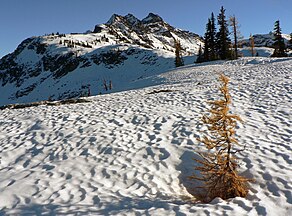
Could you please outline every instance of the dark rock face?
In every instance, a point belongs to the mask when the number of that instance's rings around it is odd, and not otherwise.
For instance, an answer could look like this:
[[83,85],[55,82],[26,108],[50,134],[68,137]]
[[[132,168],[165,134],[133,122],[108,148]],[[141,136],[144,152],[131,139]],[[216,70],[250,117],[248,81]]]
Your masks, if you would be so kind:
[[75,54],[71,52],[64,55],[57,55],[53,56],[47,55],[42,58],[44,70],[53,72],[53,77],[56,79],[61,78],[61,77],[66,75],[70,72],[74,71],[79,65],[79,64],[82,60],[82,58],[80,57],[75,57]]
[[100,33],[101,32],[103,28],[98,25],[96,25],[93,31],[93,33]]
[[100,53],[102,54],[96,55],[92,55],[91,59],[95,64],[99,65],[102,63],[108,68],[113,68],[113,67],[123,63],[127,58],[125,55],[123,55],[122,51],[116,50],[109,50],[111,51]]
[[146,24],[159,22],[163,22],[163,19],[158,15],[152,13],[148,13],[150,14],[145,18],[142,20],[142,23]]
[[37,76],[41,73],[41,69],[39,64],[37,64],[32,67],[26,66],[26,62],[20,63],[16,61],[18,56],[27,48],[29,50],[35,50],[37,54],[43,54],[46,50],[46,45],[44,44],[38,43],[36,38],[28,38],[21,43],[14,52],[5,56],[1,59],[0,60],[0,81],[2,81],[2,86],[4,86],[8,83],[14,83],[18,88],[23,83],[24,79]]
[[129,14],[125,16],[125,19],[133,26],[139,23],[140,21],[140,20],[136,18],[133,14]]
[[27,47],[27,49],[31,50],[35,50],[37,54],[44,54],[46,52],[47,44],[41,43],[35,40],[31,42]]
[[16,92],[15,97],[16,98],[17,98],[27,95],[32,91],[34,90],[34,89],[37,85],[37,83],[35,83],[23,89]]

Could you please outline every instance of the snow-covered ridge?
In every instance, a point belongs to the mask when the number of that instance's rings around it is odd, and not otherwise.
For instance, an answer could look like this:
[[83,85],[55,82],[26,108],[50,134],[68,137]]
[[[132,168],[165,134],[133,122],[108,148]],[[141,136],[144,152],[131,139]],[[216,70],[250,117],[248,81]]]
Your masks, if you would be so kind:
[[[257,34],[253,35],[254,41],[255,48],[256,47],[273,47],[274,41],[274,37],[272,32],[268,33],[270,34]],[[282,36],[286,45],[287,45],[289,40],[290,40],[290,35],[286,34],[282,34]],[[241,45],[246,46],[250,46],[250,41],[249,39],[245,39],[241,41],[240,40]]]
[[[0,105],[11,103],[18,103],[52,99],[52,100],[78,97],[88,94],[94,95],[130,89],[136,86],[133,82],[174,68],[174,39],[180,40],[184,49],[183,54],[187,61],[195,62],[194,56],[203,40],[198,35],[172,27],[157,15],[150,13],[146,18],[139,20],[131,14],[124,16],[114,14],[107,23],[98,25],[90,32],[85,33],[63,34],[58,33],[44,36],[28,38],[21,43],[13,53],[3,57],[0,61],[0,86],[1,94]],[[112,82],[112,89],[104,88]]]
[[165,49],[169,51],[174,51],[173,39],[179,39],[183,45],[184,50],[186,54],[193,54],[198,51],[198,47],[202,41],[199,35],[186,31],[181,30],[173,27],[167,23],[157,14],[149,13],[148,16],[141,20],[137,18],[132,14],[128,14],[125,16],[114,14],[105,25],[96,25],[93,33],[97,33],[101,32],[104,28],[108,28],[113,31],[117,38],[121,39],[125,42],[129,42],[133,44],[137,43],[137,45],[144,46],[147,48],[160,49]]

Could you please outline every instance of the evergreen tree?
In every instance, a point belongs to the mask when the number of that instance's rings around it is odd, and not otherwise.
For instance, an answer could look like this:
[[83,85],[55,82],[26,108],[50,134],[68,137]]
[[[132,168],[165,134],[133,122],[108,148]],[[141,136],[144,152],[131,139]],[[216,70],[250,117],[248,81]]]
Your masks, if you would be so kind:
[[213,11],[211,14],[210,23],[211,21],[210,26],[210,38],[209,42],[210,46],[210,60],[215,60],[217,59],[216,50],[216,45],[215,40],[216,34],[215,17]]
[[209,18],[207,23],[206,26],[206,31],[204,37],[204,53],[203,57],[204,61],[210,61],[215,60],[217,59],[216,50],[216,45],[215,41],[216,31],[214,14],[212,12],[211,17],[212,18]]
[[229,33],[227,21],[226,22],[225,10],[222,5],[220,12],[220,13],[217,18],[218,23],[219,27],[218,31],[216,35],[216,40],[217,50],[219,58],[223,60],[226,59],[230,59],[231,55],[231,53],[229,49],[230,45],[230,41],[231,41],[229,37]]
[[204,37],[204,52],[203,57],[204,61],[208,61],[212,60],[210,58],[210,37],[211,25],[211,21],[209,18],[208,21],[206,25],[206,31]]
[[184,64],[181,54],[182,48],[180,42],[181,41],[174,40],[175,46],[175,66],[178,67],[183,66]]
[[246,196],[248,191],[247,182],[251,180],[238,175],[237,169],[238,165],[235,155],[238,152],[244,150],[234,150],[234,145],[239,143],[234,137],[235,133],[235,129],[238,121],[242,121],[238,115],[230,114],[229,110],[229,106],[231,102],[231,98],[228,87],[229,78],[222,74],[220,77],[222,84],[220,88],[221,98],[217,100],[209,102],[211,106],[209,115],[203,117],[203,123],[207,125],[208,131],[204,137],[200,140],[205,146],[208,151],[199,153],[202,159],[195,159],[201,166],[196,167],[196,170],[200,171],[202,177],[192,176],[189,178],[202,181],[204,184],[203,188],[206,189],[206,197],[202,198],[205,202],[210,201],[216,197],[220,197],[224,199],[232,198],[237,196],[244,197]]
[[273,52],[272,57],[285,57],[287,56],[286,52],[286,48],[284,40],[282,37],[282,35],[280,26],[280,22],[278,19],[275,23],[273,35],[274,37],[274,54]]
[[200,63],[204,61],[202,49],[201,45],[200,44],[199,49],[196,61],[194,62],[196,63]]

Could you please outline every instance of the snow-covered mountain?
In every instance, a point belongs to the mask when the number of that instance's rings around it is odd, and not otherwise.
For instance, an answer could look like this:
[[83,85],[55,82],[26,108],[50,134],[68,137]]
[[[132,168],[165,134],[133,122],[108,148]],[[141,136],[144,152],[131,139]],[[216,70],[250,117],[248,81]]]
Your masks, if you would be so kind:
[[179,40],[184,50],[185,62],[192,62],[202,40],[197,34],[175,28],[166,23],[160,16],[151,13],[141,21],[131,14],[124,16],[114,14],[107,23],[95,26],[93,30],[82,34],[53,34],[44,36],[28,38],[21,43],[14,52],[3,57],[0,61],[0,88],[1,94],[0,105],[11,103],[26,102],[51,99],[53,100],[78,97],[89,94],[94,95],[102,93],[131,89],[134,82],[147,77],[164,72],[174,67],[174,39]]
[[[160,216],[171,215],[258,216],[291,215],[292,205],[292,159],[291,151],[292,117],[291,108],[292,58],[256,58],[243,58],[233,61],[217,61],[182,67],[153,77],[149,81],[160,84],[153,87],[91,97],[87,98],[88,103],[84,103],[56,106],[43,106],[20,109],[0,109],[0,215],[156,215]],[[218,97],[218,74],[223,72],[232,79],[229,86],[232,99],[231,112],[240,115],[244,121],[236,129],[239,148],[245,146],[245,151],[237,153],[241,175],[256,180],[250,184],[250,191],[246,198],[238,197],[226,200],[217,198],[207,204],[198,202],[191,195],[197,182],[190,180],[189,176],[194,175],[195,159],[200,156],[195,151],[203,151],[202,144],[198,143],[197,138],[201,137],[206,129],[202,124],[201,118],[208,110],[208,101]]]
[[[273,46],[274,42],[274,37],[272,32],[268,33],[270,34],[257,34],[253,35],[255,48],[254,49],[255,54],[261,57],[269,57],[273,54],[274,50]],[[246,57],[251,57],[252,55],[250,48],[250,39],[244,39],[238,42],[240,44],[242,48],[239,48],[240,55]],[[282,36],[286,45],[290,45],[289,44],[290,35],[286,34],[282,34]],[[287,49],[289,57],[290,56],[292,56],[292,51]]]
[[[257,34],[253,35],[254,41],[255,48],[256,47],[268,47],[272,48],[274,43],[274,37],[272,32],[268,33],[270,34]],[[242,44],[240,45],[245,46],[250,46],[250,41],[249,39],[245,39],[239,42]],[[282,36],[284,40],[285,44],[288,44],[289,38],[290,40],[290,35],[286,34],[282,34]]]

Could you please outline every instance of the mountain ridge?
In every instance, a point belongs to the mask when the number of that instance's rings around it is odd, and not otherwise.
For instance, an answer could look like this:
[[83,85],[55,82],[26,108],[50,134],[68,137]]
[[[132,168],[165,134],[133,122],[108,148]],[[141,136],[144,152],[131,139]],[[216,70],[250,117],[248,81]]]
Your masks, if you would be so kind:
[[[129,89],[133,82],[140,79],[164,72],[174,67],[174,40],[180,40],[184,49],[182,54],[188,58],[195,55],[203,42],[201,37],[197,34],[175,28],[164,21],[160,16],[151,13],[141,21],[131,14],[124,16],[115,14],[104,24],[96,25],[92,31],[84,33],[59,34],[59,33],[42,36],[32,37],[24,40],[13,53],[7,55],[0,59],[0,81],[2,96],[0,104],[28,102],[32,102],[50,98],[54,100],[81,97],[89,92],[94,95]],[[115,86],[110,91],[106,86],[111,81]]]

